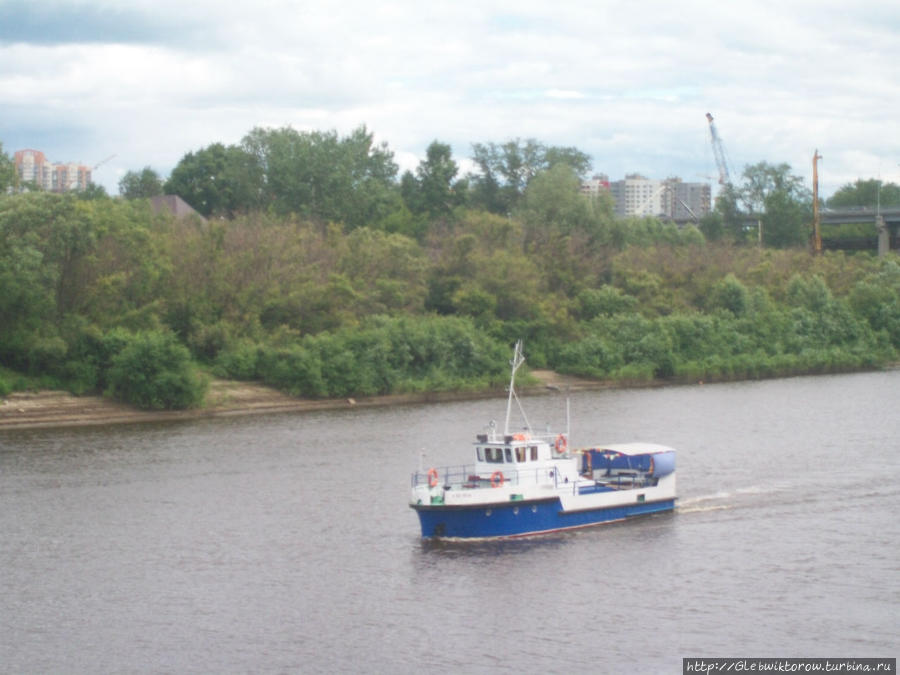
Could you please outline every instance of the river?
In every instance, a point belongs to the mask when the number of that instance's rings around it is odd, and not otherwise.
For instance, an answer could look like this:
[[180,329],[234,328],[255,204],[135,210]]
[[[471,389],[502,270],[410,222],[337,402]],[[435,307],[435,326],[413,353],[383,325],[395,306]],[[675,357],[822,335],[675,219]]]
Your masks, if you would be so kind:
[[[504,420],[505,399],[91,428],[0,431],[0,673],[376,672],[415,673],[680,672],[682,656],[896,657],[900,643],[900,371],[696,386],[578,392],[571,396],[572,446],[645,439],[678,448],[679,505],[675,513],[542,538],[468,544],[422,542],[415,513],[407,506],[410,476],[425,452],[425,466],[470,462],[471,442],[491,419]],[[523,399],[532,424],[565,427],[565,399],[553,394]]]

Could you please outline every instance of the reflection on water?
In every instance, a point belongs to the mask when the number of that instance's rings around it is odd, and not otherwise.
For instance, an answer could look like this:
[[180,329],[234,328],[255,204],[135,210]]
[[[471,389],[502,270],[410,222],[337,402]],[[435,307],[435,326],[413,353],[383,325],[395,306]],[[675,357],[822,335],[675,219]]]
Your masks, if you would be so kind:
[[[406,504],[410,475],[425,452],[427,465],[460,464],[481,427],[504,414],[503,400],[338,411],[105,428],[4,432],[0,437],[0,616],[0,662],[5,672],[332,671],[459,672],[595,670],[610,672],[673,672],[683,656],[735,654],[823,656],[841,654],[896,655],[900,589],[886,581],[896,577],[900,465],[896,451],[900,421],[888,412],[900,386],[900,371],[693,387],[579,393],[572,398],[573,440],[582,444],[648,439],[678,448],[679,505],[676,512],[569,533],[494,542],[430,542],[419,539],[417,517]],[[566,416],[562,397],[549,396],[525,400],[531,421],[560,427]]]

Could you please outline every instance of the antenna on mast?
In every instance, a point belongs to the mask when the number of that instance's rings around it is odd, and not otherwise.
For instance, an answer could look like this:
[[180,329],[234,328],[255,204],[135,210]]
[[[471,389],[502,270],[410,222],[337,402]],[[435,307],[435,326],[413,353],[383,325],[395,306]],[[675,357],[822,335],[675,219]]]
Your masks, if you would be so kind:
[[511,374],[506,418],[504,431],[504,435],[510,435],[509,429],[512,405],[513,399],[515,399],[524,420],[527,429],[532,429],[518,398],[515,392],[514,385],[516,372],[525,360],[522,350],[522,339],[516,341],[513,358],[510,362],[511,370]]

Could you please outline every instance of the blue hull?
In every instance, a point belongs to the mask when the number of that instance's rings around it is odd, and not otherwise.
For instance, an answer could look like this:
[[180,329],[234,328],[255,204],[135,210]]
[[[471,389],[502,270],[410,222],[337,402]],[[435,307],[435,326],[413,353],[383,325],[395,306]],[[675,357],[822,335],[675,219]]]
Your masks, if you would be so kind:
[[642,515],[674,510],[675,499],[624,505],[584,511],[563,512],[560,501],[555,498],[551,500],[505,503],[497,505],[476,507],[468,506],[460,507],[413,505],[419,516],[423,538],[497,538],[526,536],[586,527]]

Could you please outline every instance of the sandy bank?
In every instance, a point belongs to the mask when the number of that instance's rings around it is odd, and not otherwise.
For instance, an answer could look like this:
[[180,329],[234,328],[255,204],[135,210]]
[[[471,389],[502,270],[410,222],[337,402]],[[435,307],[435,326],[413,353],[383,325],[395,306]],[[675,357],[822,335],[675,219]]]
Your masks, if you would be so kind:
[[[76,396],[60,391],[22,392],[13,393],[0,401],[0,430],[13,429],[117,424],[296,411],[308,411],[352,407],[369,407],[496,397],[505,395],[502,390],[479,392],[451,392],[380,396],[355,399],[336,399],[316,400],[295,398],[261,385],[234,381],[214,380],[210,386],[205,405],[201,408],[183,411],[146,411],[98,396]],[[578,390],[601,388],[608,385],[595,381],[559,375],[550,371],[530,371],[542,384],[527,388],[522,393],[531,394],[546,392],[548,386]]]

